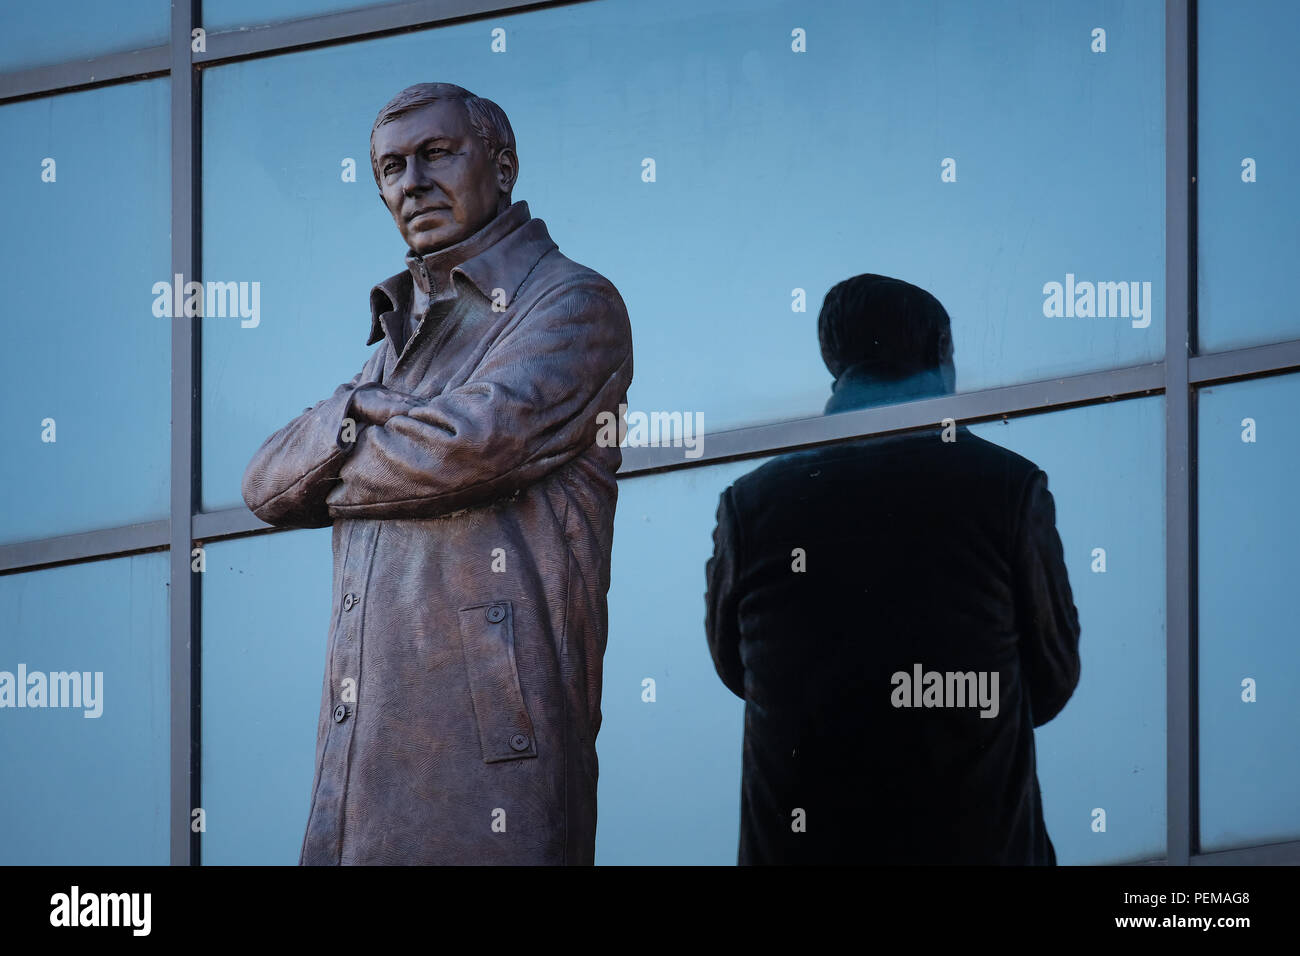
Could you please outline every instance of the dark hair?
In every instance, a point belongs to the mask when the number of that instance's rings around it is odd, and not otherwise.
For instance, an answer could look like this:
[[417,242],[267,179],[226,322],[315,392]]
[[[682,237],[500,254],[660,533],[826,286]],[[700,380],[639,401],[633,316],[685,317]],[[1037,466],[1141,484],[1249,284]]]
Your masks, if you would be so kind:
[[471,127],[486,147],[490,158],[494,159],[500,151],[507,148],[514,150],[516,145],[513,131],[505,112],[493,101],[476,96],[462,87],[448,83],[422,83],[408,87],[400,92],[381,109],[372,127],[370,138],[371,146],[370,153],[373,175],[378,186],[380,179],[374,147],[375,132],[379,127],[401,115],[441,99],[458,99],[464,105]]
[[869,361],[885,379],[901,379],[921,372],[938,368],[952,357],[950,318],[941,303],[927,291],[901,280],[876,274],[862,274],[836,283],[826,295],[818,319],[818,334],[822,358],[833,376],[838,379],[848,367]]

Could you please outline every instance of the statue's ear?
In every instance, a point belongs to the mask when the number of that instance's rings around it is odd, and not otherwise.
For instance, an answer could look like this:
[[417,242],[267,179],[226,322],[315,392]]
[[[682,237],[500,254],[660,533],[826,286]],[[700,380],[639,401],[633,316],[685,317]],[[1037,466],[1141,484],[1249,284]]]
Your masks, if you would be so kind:
[[505,147],[498,152],[496,159],[496,167],[499,186],[505,194],[509,195],[518,179],[519,171],[519,163],[517,154],[513,148]]

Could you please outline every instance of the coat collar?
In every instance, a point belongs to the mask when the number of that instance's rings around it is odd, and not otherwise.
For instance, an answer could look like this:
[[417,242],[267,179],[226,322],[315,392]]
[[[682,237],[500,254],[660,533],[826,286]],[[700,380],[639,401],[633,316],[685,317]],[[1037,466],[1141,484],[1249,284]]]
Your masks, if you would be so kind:
[[446,271],[452,285],[458,272],[491,300],[495,289],[503,290],[505,297],[504,305],[509,306],[526,277],[545,254],[557,247],[551,238],[543,220],[531,218],[526,201],[517,201],[479,232],[452,246],[423,256],[407,255],[407,269],[375,285],[370,294],[372,320],[368,346],[385,337],[383,317],[396,311],[404,321],[411,308],[417,282],[428,292],[427,280]]
[[953,392],[952,386],[946,379],[941,369],[928,369],[906,377],[898,378],[887,374],[888,364],[868,360],[849,366],[833,383],[833,391],[824,408],[825,414],[939,396]]

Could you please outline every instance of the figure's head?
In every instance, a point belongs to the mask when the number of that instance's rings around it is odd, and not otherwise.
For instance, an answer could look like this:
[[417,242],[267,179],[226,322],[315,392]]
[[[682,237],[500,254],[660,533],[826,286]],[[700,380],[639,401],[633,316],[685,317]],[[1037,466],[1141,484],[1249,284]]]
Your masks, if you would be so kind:
[[873,378],[889,383],[920,376],[938,379],[946,393],[955,390],[954,353],[949,315],[939,301],[927,291],[901,280],[874,274],[862,274],[835,284],[826,295],[817,323],[822,359],[837,381],[847,372],[866,371]]
[[519,173],[513,130],[501,107],[451,83],[422,83],[404,89],[379,112],[371,131],[371,166],[382,197],[410,250],[422,255],[453,245],[478,231],[511,204],[511,194]]

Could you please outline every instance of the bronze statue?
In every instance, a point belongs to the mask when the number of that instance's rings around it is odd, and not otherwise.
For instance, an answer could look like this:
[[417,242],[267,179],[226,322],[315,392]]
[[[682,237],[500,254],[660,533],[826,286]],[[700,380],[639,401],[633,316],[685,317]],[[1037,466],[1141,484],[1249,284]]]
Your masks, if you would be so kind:
[[592,864],[594,856],[602,662],[607,635],[607,596],[620,449],[597,443],[598,415],[624,404],[632,373],[631,333],[624,302],[607,278],[562,256],[543,222],[510,197],[519,171],[513,131],[501,107],[450,83],[410,86],[381,109],[370,134],[372,167],[380,193],[410,251],[404,270],[372,287],[369,344],[381,343],[357,376],[267,439],[243,476],[243,499],[259,518],[276,526],[333,527],[334,593],[310,812],[300,858],[301,864]]

